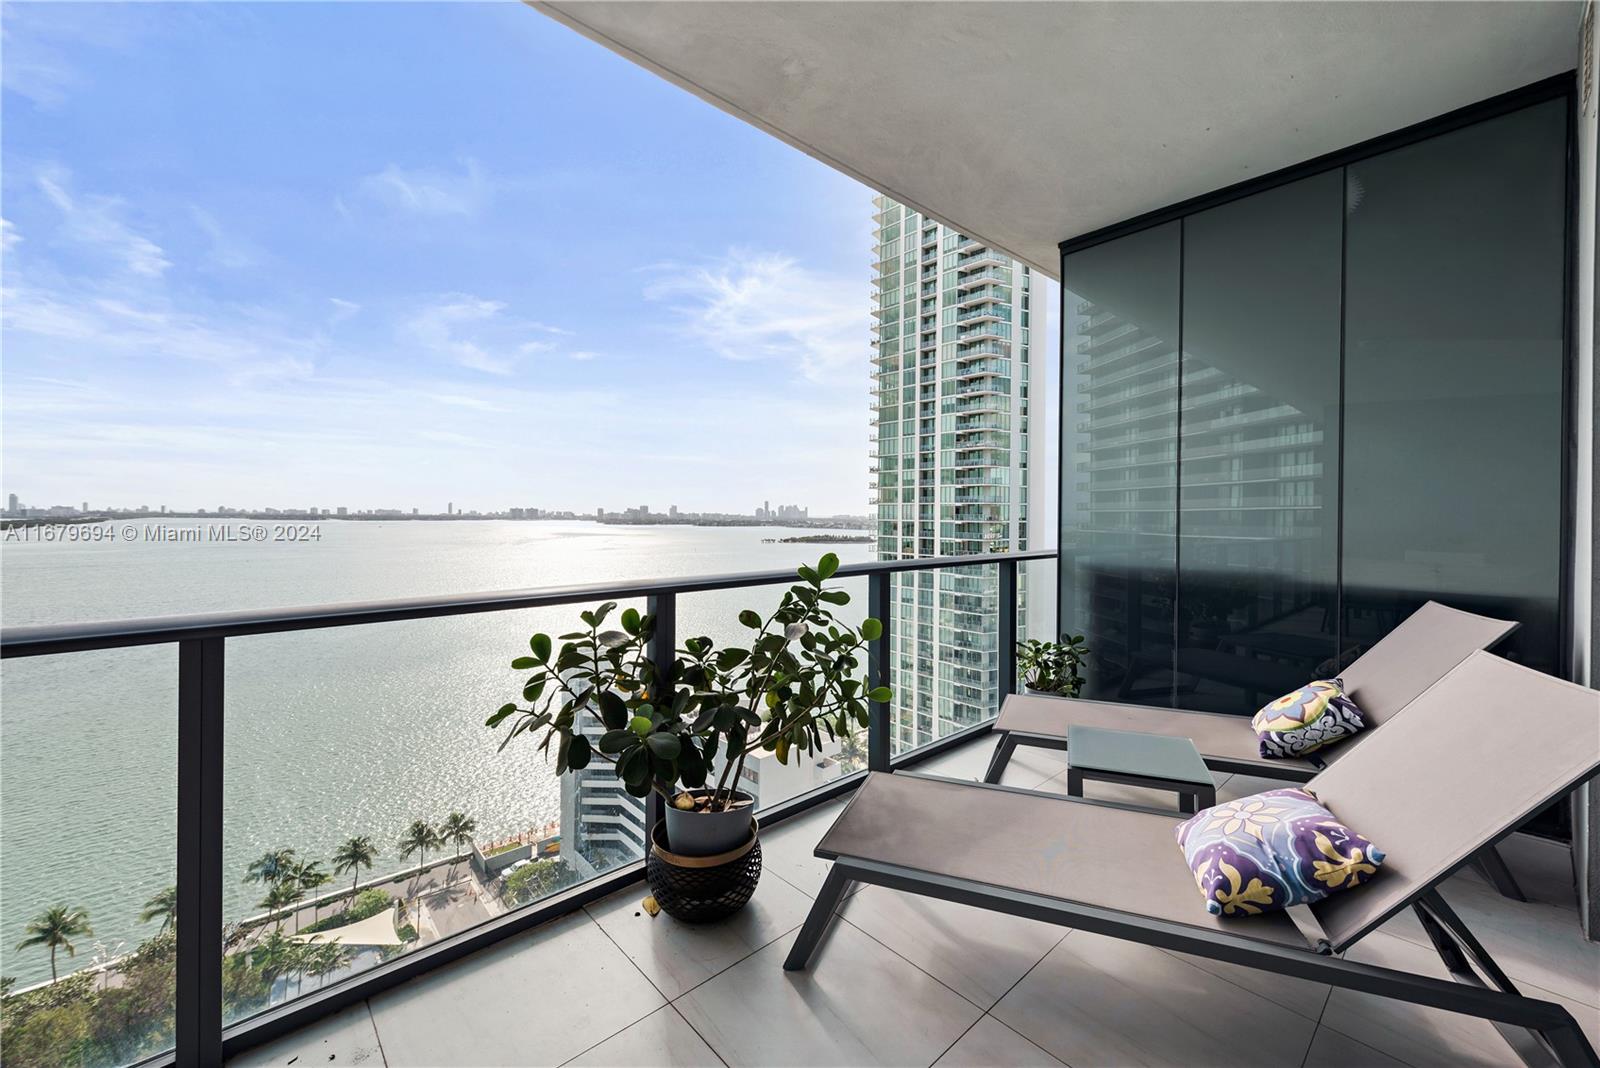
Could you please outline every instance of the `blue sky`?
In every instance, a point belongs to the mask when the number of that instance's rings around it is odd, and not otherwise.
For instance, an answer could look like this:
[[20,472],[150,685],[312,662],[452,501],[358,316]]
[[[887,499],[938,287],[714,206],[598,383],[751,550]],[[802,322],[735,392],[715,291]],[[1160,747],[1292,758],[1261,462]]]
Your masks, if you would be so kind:
[[752,508],[764,498],[811,505],[814,513],[867,511],[871,191],[603,50],[519,3],[4,4],[3,183],[3,488],[31,504],[328,507],[616,507]]

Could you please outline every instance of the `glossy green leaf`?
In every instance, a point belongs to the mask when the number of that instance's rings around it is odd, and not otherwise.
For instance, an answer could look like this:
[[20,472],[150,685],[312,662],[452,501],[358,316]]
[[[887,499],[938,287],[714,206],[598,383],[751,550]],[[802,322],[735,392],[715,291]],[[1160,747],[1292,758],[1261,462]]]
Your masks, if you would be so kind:
[[681,743],[677,735],[664,731],[649,734],[645,739],[646,744],[654,755],[664,760],[676,760],[681,751]]

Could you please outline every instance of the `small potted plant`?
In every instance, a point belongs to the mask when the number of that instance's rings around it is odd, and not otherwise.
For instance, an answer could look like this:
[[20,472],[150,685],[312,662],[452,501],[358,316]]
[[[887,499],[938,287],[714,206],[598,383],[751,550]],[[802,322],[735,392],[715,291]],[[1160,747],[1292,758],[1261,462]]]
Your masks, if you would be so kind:
[[493,729],[509,724],[501,749],[521,735],[538,736],[542,752],[555,745],[557,775],[605,760],[632,796],[660,795],[665,803],[664,827],[652,829],[652,869],[660,858],[722,857],[756,840],[752,798],[738,786],[749,755],[771,751],[782,764],[863,728],[868,722],[867,702],[891,700],[887,686],[868,691],[860,677],[867,644],[882,637],[881,621],[868,618],[856,629],[837,622],[832,609],[849,603],[849,593],[826,585],[840,563],[830,552],[814,567],[805,565],[770,616],[745,609],[737,618],[751,633],[748,645],[717,648],[709,637],[688,638],[669,665],[656,664],[648,654],[656,620],[631,608],[619,613],[619,629],[602,629],[616,605],[610,602],[580,614],[585,629],[559,636],[560,649],[546,633],[532,635],[529,654],[512,661],[513,669],[530,671],[522,689],[522,702],[503,705],[485,722]]
[[1018,643],[1017,660],[1019,676],[1028,692],[1036,695],[1070,697],[1079,696],[1084,680],[1079,670],[1088,654],[1082,635],[1064,635],[1060,642],[1047,642],[1031,639]]

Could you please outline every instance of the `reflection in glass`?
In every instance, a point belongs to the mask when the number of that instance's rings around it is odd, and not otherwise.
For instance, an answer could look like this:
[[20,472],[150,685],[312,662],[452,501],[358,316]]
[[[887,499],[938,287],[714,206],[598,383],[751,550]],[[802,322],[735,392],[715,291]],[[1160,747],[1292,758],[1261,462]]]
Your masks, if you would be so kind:
[[509,667],[537,631],[557,636],[577,629],[581,605],[230,639],[224,761],[224,1014],[229,1021],[245,1018],[481,924],[492,917],[604,873],[643,856],[643,802],[627,795],[606,764],[558,778],[536,735],[525,734],[499,750],[505,732],[484,727],[486,715],[518,695],[527,673]]
[[1339,343],[1342,174],[1336,170],[1189,216],[1184,222],[1184,251],[1177,633],[1178,704],[1187,708],[1244,713],[1317,676],[1336,651]]
[[[784,763],[771,750],[751,753],[739,777],[739,788],[753,795],[758,811],[821,788],[843,776],[865,769],[867,762],[867,735],[864,727],[845,737],[824,738],[821,748],[807,753],[791,752]],[[739,621],[739,611],[748,609],[767,619],[778,606],[788,585],[682,594],[678,599],[679,647],[688,637],[709,637],[717,649],[749,647],[754,632]],[[850,602],[832,608],[837,623],[858,629],[867,614],[867,582],[864,578],[832,579],[828,587],[847,594]],[[867,668],[863,662],[857,676],[865,681]]]
[[1179,298],[1180,224],[1171,223],[1071,254],[1063,259],[1063,356],[1060,611],[1062,631],[1084,635],[1091,652],[1084,696],[1166,705],[1172,702]]
[[1382,155],[1349,167],[1345,372],[1344,628],[1348,645],[1375,640],[1429,598],[1522,623],[1522,629],[1498,650],[1546,671],[1559,670],[1557,608],[1560,567],[1566,103],[1558,99]]
[[[0,1009],[0,1064],[44,1068],[69,1064],[99,1068],[142,1061],[172,1047],[175,1021],[177,650],[171,645],[7,659],[0,681],[0,808],[4,814],[4,862],[0,866],[0,951],[4,956]],[[36,543],[15,551],[43,556],[56,546]]]

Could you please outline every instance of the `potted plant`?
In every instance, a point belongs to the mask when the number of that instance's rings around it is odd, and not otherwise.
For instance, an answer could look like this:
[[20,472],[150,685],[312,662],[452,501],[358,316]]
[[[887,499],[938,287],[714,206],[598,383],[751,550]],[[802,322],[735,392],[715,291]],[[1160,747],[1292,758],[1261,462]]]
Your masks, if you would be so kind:
[[1079,696],[1084,680],[1079,670],[1088,654],[1082,635],[1064,635],[1060,642],[1047,642],[1031,639],[1019,643],[1017,650],[1017,661],[1019,676],[1028,692],[1036,695],[1074,697]]
[[618,629],[603,629],[616,605],[609,602],[580,614],[585,629],[552,639],[541,632],[530,637],[530,653],[511,662],[514,669],[528,671],[520,703],[506,703],[485,721],[491,729],[508,725],[501,749],[521,735],[538,736],[541,752],[555,746],[557,775],[585,768],[595,760],[607,762],[632,796],[660,795],[665,803],[665,827],[650,829],[655,853],[666,857],[719,857],[754,841],[753,799],[738,786],[749,755],[769,751],[782,763],[854,733],[868,723],[867,702],[891,700],[888,686],[868,692],[860,676],[867,644],[882,637],[881,621],[868,618],[856,629],[837,622],[832,610],[850,603],[849,593],[826,585],[840,564],[831,552],[814,567],[804,565],[770,616],[745,609],[737,619],[751,632],[747,645],[718,648],[708,637],[687,638],[669,665],[658,664],[648,655],[656,620],[629,608],[618,615]]

